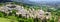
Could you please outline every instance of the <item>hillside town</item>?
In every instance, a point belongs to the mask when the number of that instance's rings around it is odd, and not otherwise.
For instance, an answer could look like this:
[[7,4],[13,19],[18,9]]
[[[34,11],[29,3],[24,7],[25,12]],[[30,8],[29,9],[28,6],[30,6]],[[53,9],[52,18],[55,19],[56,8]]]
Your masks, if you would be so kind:
[[[56,14],[53,14],[53,10],[50,12],[51,11],[47,11],[47,8],[45,12],[43,9],[43,7],[39,7],[39,8],[40,9],[36,10],[31,6],[33,8],[28,8],[28,10],[24,8],[26,7],[19,5],[18,5],[11,2],[7,2],[2,5],[4,6],[0,6],[0,11],[6,13],[7,16],[14,15],[12,16],[17,16],[19,19],[19,17],[24,18],[30,19],[28,18],[36,19],[37,17],[39,21],[42,22],[48,22],[49,19],[52,20],[52,17],[56,17],[52,15],[54,15]],[[55,8],[50,8],[53,9],[54,9]],[[56,13],[55,10],[54,12]],[[55,18],[54,21],[56,20]],[[23,17],[21,17],[21,16],[22,16]],[[40,20],[41,20],[42,21],[40,21]],[[59,22],[60,22],[60,21],[59,20]]]
[[41,20],[45,18],[48,19],[51,17],[51,12],[45,12],[41,9],[36,11],[36,10],[32,8],[33,9],[25,10],[23,6],[21,6],[9,3],[7,3],[5,4],[1,7],[0,6],[0,11],[4,12],[8,14],[10,14],[8,13],[13,11],[11,10],[17,10],[17,13],[16,11],[17,16],[22,15],[23,17],[30,18],[28,17],[35,18],[40,18]]

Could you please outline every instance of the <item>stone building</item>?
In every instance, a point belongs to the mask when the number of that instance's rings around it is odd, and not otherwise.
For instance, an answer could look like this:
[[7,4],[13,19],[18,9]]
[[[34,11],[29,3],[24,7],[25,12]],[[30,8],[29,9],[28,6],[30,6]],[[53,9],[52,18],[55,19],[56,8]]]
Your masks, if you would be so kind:
[[47,19],[51,18],[51,12],[45,12],[46,18]]

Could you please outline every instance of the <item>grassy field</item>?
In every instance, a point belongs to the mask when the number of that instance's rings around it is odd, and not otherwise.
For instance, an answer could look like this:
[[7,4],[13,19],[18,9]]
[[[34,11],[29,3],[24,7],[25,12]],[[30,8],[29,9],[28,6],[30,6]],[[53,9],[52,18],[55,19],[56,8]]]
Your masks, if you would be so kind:
[[10,19],[0,17],[0,22],[11,22]]
[[9,19],[0,17],[0,22],[18,22],[15,20]]

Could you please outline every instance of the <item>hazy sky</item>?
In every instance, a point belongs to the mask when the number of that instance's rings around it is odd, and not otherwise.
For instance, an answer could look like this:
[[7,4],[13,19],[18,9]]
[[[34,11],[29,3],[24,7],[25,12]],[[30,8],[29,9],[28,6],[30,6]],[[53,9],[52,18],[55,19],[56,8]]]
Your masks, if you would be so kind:
[[38,2],[38,3],[42,1],[45,2],[60,2],[60,0],[14,0],[18,2],[19,2],[23,1],[21,2]]
[[49,1],[47,2],[52,1],[60,1],[60,0],[28,0],[31,1],[35,2],[44,1]]
[[60,1],[60,0],[28,0],[31,1]]
[[[55,1],[60,1],[60,0],[28,0],[28,1]],[[17,0],[20,1],[22,0]],[[27,1],[25,0],[22,1]]]

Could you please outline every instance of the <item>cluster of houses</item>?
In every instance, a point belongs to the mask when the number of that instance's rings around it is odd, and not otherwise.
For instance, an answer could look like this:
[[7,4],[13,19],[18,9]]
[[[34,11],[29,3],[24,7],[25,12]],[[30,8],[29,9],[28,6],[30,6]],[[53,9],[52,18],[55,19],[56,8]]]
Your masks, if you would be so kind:
[[9,12],[13,12],[10,10],[14,10],[13,9],[18,11],[16,13],[18,16],[21,15],[27,18],[33,17],[31,18],[38,18],[42,19],[46,17],[46,19],[49,19],[51,16],[51,12],[45,12],[41,9],[42,10],[37,10],[37,11],[33,9],[31,10],[32,9],[26,10],[25,10],[23,6],[21,6],[13,4],[7,3],[9,4],[6,4],[1,7],[0,6],[0,11],[4,12],[8,14]]

